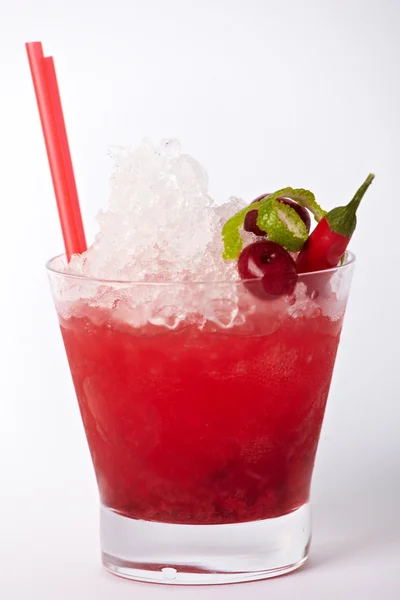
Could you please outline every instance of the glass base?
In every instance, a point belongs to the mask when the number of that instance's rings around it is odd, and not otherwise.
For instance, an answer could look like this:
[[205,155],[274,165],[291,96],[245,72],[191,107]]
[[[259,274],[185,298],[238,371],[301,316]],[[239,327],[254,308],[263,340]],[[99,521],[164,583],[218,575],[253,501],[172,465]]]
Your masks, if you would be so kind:
[[281,517],[246,523],[217,525],[192,525],[168,524],[131,519],[120,515],[105,507],[101,506],[101,543],[103,564],[107,570],[114,574],[125,578],[156,583],[187,585],[223,584],[264,579],[285,574],[297,569],[307,560],[311,537],[310,504],[306,504],[293,512]]

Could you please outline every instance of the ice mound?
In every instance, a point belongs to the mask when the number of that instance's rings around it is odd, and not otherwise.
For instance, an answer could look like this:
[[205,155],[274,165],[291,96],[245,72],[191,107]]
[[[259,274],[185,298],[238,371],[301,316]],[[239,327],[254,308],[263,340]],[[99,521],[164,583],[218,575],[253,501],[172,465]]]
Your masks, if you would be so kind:
[[98,215],[99,232],[92,246],[82,256],[74,256],[67,268],[68,272],[95,278],[128,281],[164,282],[169,281],[233,281],[239,279],[235,262],[224,261],[222,257],[221,229],[224,222],[247,203],[234,197],[219,207],[208,193],[208,177],[202,166],[192,156],[182,153],[178,140],[165,140],[156,145],[145,139],[138,148],[124,147],[113,147],[110,152],[114,161],[109,202],[109,208]]
[[[60,270],[79,277],[56,278],[52,280],[53,293],[59,315],[63,317],[80,316],[106,323],[111,313],[113,319],[136,328],[142,328],[148,325],[172,329],[191,322],[227,330],[238,328],[250,335],[273,332],[285,315],[295,319],[318,317],[321,313],[337,320],[344,311],[347,295],[340,272],[330,290],[341,301],[331,304],[331,292],[312,296],[307,293],[307,282],[299,281],[294,296],[266,300],[255,295],[240,283],[236,261],[225,261],[222,257],[221,226],[248,203],[233,197],[220,206],[209,196],[207,173],[195,159],[182,152],[177,140],[167,140],[155,145],[145,139],[138,148],[113,147],[111,154],[114,161],[109,208],[98,215],[99,232],[92,246],[84,254],[74,256],[68,265],[63,264]],[[241,232],[245,245],[257,239],[252,233]]]

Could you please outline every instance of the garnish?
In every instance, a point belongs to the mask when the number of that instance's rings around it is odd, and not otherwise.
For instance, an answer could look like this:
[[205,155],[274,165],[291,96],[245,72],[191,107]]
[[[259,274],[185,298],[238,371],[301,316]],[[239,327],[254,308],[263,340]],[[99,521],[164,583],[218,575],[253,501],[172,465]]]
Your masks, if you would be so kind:
[[269,240],[261,240],[248,245],[244,248],[239,257],[238,264],[238,270],[242,280],[260,279],[263,288],[266,293],[272,296],[289,295],[293,293],[298,277],[294,260],[289,253],[276,243]]
[[290,205],[281,202],[277,199],[283,197],[293,200],[313,213],[317,221],[323,218],[326,214],[317,203],[313,193],[301,188],[295,189],[287,187],[265,197],[243,209],[226,222],[222,230],[224,245],[223,257],[227,260],[236,260],[243,246],[242,238],[238,230],[243,226],[247,213],[258,210],[257,226],[268,235],[268,239],[277,243],[288,251],[297,252],[302,248],[308,236],[308,230],[302,218]]
[[[310,214],[308,210],[296,202],[288,198],[279,197],[276,201],[289,206],[294,209],[303,221],[306,226],[308,232],[310,231],[311,223]],[[266,232],[260,229],[257,224],[258,210],[254,209],[247,213],[245,218],[243,227],[246,231],[254,233],[256,235],[264,237],[266,236]],[[269,196],[269,194],[263,194],[253,201],[252,203],[258,202],[263,199]]]
[[361,201],[366,191],[374,179],[374,175],[370,174],[362,185],[357,191],[352,200],[345,206],[335,208],[328,212],[310,235],[298,257],[296,263],[297,272],[301,273],[329,269],[338,265],[345,252],[356,227],[357,221],[356,212]]

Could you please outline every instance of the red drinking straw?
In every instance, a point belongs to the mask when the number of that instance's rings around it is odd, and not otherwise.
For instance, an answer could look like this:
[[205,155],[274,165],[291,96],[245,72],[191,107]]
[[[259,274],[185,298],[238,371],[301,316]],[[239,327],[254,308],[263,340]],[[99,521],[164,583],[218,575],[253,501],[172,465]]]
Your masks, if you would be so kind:
[[41,42],[29,42],[26,47],[33,81],[42,127],[57,204],[67,258],[69,260],[73,254],[83,253],[87,248],[72,163],[56,74],[52,57],[44,57],[42,46]]

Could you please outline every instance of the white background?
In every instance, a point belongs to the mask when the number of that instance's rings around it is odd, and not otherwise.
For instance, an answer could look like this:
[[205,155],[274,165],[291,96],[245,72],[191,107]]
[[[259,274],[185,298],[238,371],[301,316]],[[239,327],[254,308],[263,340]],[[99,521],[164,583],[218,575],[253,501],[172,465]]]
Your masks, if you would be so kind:
[[[1,258],[0,403],[0,595],[1,599],[107,599],[210,598],[235,600],[239,598],[391,599],[400,598],[400,479],[399,316],[400,210],[399,175],[400,103],[399,64],[400,0],[52,0],[0,0],[0,254]],[[212,194],[223,202],[231,193],[248,198],[287,185],[313,188],[324,208],[347,202],[371,169],[377,176],[360,209],[359,226],[352,243],[358,262],[314,477],[314,539],[310,563],[298,573],[272,581],[209,589],[166,588],[123,581],[102,572],[99,560],[97,524],[97,492],[43,266],[45,260],[63,249],[24,45],[24,41],[42,39],[47,53],[55,56],[86,227],[92,239],[95,213],[107,200],[110,163],[106,153],[108,143],[137,144],[142,137],[179,136],[186,151],[196,156],[209,170]]]

